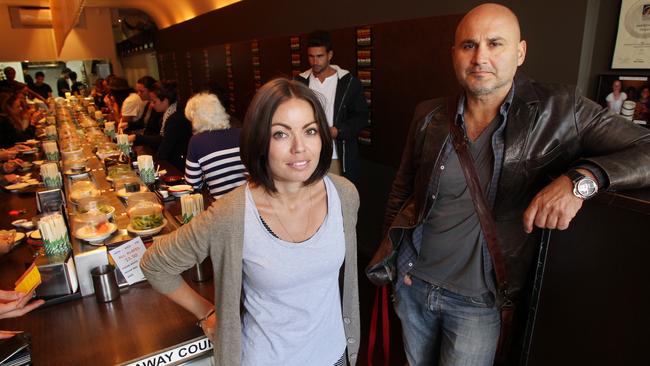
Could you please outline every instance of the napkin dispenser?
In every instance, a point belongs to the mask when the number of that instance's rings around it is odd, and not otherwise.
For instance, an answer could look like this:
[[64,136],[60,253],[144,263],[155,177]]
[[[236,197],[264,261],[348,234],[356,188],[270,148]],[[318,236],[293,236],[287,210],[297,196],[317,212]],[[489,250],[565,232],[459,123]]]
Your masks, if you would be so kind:
[[50,257],[43,255],[36,257],[35,262],[41,276],[41,283],[36,289],[35,293],[37,297],[42,298],[57,297],[72,294],[76,292],[78,288],[78,283],[76,270],[73,258],[70,251],[66,256]]
[[96,267],[109,264],[107,250],[105,246],[95,247],[91,249],[77,252],[75,256],[75,260],[78,272],[78,276],[81,293],[82,296],[92,295],[94,291],[91,274],[91,270]]

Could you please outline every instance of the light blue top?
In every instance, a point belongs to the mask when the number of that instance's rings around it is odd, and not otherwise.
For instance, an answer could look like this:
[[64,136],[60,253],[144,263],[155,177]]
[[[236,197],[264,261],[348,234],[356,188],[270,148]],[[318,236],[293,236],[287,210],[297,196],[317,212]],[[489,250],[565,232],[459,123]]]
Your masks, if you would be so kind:
[[334,365],[345,351],[346,345],[339,287],[339,272],[345,256],[345,243],[341,205],[337,192],[330,179],[324,177],[327,194],[328,212],[318,231],[309,239],[300,243],[285,242],[269,233],[263,225],[249,189],[246,187],[246,200],[243,260],[244,314],[242,322],[242,365],[297,365]]

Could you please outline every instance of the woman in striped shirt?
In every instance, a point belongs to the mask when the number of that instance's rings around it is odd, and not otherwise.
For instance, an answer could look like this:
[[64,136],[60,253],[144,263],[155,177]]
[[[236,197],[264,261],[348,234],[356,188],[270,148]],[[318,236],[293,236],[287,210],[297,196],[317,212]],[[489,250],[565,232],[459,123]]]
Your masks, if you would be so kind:
[[246,181],[246,171],[240,159],[239,146],[240,128],[231,128],[228,115],[216,95],[207,93],[200,93],[193,96],[187,103],[185,110],[186,117],[191,121],[195,133],[189,143],[185,167],[185,180],[196,189],[200,189],[206,182],[213,197],[218,198]]

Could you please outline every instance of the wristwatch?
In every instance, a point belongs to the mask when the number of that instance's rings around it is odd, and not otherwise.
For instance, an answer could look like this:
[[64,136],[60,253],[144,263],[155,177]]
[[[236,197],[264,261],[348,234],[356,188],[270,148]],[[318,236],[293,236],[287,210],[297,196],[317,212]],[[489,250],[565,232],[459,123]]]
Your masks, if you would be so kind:
[[596,181],[590,177],[585,175],[574,169],[567,171],[566,175],[571,179],[574,187],[573,190],[573,194],[577,197],[584,200],[588,199],[594,196],[598,191],[598,185]]

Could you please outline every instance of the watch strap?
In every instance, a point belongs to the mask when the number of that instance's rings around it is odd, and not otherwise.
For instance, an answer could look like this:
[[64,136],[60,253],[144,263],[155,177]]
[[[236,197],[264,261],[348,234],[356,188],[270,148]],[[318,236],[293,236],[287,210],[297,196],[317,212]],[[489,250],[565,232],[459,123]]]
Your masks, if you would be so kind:
[[570,169],[566,174],[575,185],[578,181],[586,176],[575,169]]

